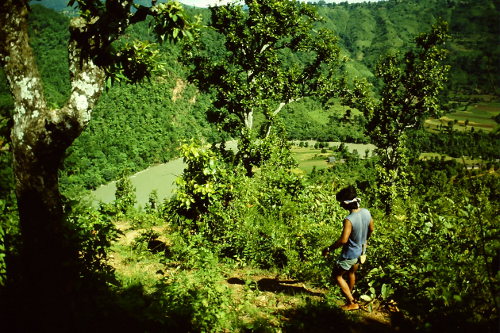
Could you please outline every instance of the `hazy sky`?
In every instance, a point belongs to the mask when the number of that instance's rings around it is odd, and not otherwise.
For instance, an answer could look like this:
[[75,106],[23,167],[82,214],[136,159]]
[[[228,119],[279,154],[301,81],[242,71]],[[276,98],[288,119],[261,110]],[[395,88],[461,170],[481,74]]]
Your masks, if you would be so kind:
[[[230,2],[230,0],[180,0],[182,3],[199,7],[208,7],[209,5],[224,4]],[[350,3],[369,2],[366,0],[347,0],[347,2]],[[340,2],[345,2],[346,0],[326,0],[324,1],[328,3],[335,2],[339,3]],[[373,2],[377,1],[381,1],[379,0],[368,0]],[[300,0],[303,1],[311,1],[312,3],[312,0]]]

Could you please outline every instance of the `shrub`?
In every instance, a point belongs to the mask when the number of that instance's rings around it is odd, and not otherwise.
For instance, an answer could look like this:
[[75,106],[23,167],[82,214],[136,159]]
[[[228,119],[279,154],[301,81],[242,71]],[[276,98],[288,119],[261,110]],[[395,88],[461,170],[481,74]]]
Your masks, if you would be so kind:
[[215,150],[203,147],[198,143],[193,141],[182,145],[181,149],[184,161],[187,165],[183,172],[182,176],[177,179],[177,187],[175,196],[166,208],[168,212],[172,213],[182,219],[189,224],[189,220],[193,221],[190,228],[197,229],[198,225],[196,222],[203,214],[207,212],[210,206],[215,203],[223,204],[231,199],[231,179],[236,170],[231,170],[226,164],[221,154]]
[[127,177],[123,177],[116,182],[115,205],[118,211],[122,213],[126,213],[133,208],[136,202],[135,188],[132,184],[131,179]]
[[108,251],[111,243],[118,238],[119,232],[114,223],[110,215],[102,211],[92,210],[83,204],[74,206],[68,216],[68,222],[72,225],[76,232],[76,236],[75,243],[79,250],[80,256],[80,274],[83,279],[90,283],[100,281],[114,281],[114,268],[108,264]]
[[[487,198],[488,191],[483,185],[481,193],[472,193],[471,189],[446,193],[436,200],[420,202],[416,197],[412,198],[413,204],[407,206],[407,211],[403,214],[377,220],[376,233],[370,244],[371,261],[369,265],[370,271],[368,281],[372,281],[370,286],[364,285],[365,290],[372,288],[379,294],[384,286],[394,289],[394,296],[417,320],[418,326],[438,330],[467,331],[481,326],[487,330],[493,328],[497,319],[495,295],[498,295],[498,274],[494,266],[494,261],[500,248],[498,240],[499,228],[495,216],[499,206]],[[476,197],[473,203],[469,197]]]

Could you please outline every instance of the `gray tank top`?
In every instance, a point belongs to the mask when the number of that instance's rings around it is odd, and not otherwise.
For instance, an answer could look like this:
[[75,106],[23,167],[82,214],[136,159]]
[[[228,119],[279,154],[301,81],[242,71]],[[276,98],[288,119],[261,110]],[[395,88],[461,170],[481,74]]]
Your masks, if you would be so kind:
[[368,232],[369,225],[371,218],[370,212],[367,209],[363,208],[360,211],[349,214],[346,218],[351,222],[352,226],[352,230],[347,243],[343,247],[341,257],[344,259],[354,259],[359,257],[362,253],[362,247],[364,243],[366,243]]

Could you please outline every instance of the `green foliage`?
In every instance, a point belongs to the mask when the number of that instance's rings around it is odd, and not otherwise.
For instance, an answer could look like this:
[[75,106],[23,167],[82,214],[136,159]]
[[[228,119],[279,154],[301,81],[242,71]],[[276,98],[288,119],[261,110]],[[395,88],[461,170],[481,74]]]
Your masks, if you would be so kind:
[[434,25],[429,33],[423,33],[415,39],[416,49],[408,51],[402,58],[390,54],[380,62],[377,68],[377,76],[382,79],[383,85],[380,95],[380,100],[372,107],[371,103],[362,106],[365,116],[369,119],[366,130],[372,141],[377,147],[376,152],[380,158],[379,162],[378,179],[380,199],[388,213],[392,208],[393,202],[397,196],[404,198],[407,191],[408,179],[405,170],[408,164],[408,153],[405,145],[406,137],[406,131],[410,128],[420,127],[426,118],[438,115],[441,109],[438,97],[444,87],[448,68],[443,62],[446,52],[442,47],[447,37],[447,23],[439,22]]
[[[376,223],[376,231],[369,245],[369,260],[360,273],[359,289],[366,301],[377,299],[380,304],[390,307],[397,304],[419,329],[444,330],[454,329],[466,331],[472,327],[482,327],[487,331],[493,328],[497,317],[495,300],[490,296],[498,293],[498,278],[494,263],[499,248],[498,237],[497,197],[498,181],[497,175],[485,176],[478,172],[474,178],[465,178],[460,165],[442,161],[418,162],[406,171],[412,183],[405,201],[399,201],[391,216],[385,216],[376,209],[372,209]],[[257,170],[252,178],[241,175],[234,179],[230,201],[223,204],[214,200],[199,218],[196,233],[184,225],[186,243],[197,238],[196,246],[206,246],[222,257],[232,259],[241,266],[252,264],[291,276],[328,284],[332,263],[325,262],[319,250],[332,242],[341,230],[341,221],[346,212],[340,209],[334,197],[335,190],[344,186],[346,176],[362,190],[361,196],[368,206],[378,185],[374,185],[374,160],[350,160],[346,163],[337,165],[328,171],[316,173],[306,180],[296,175],[281,163],[277,152]],[[448,326],[442,327],[444,317]]]
[[152,214],[161,210],[161,203],[159,202],[157,190],[153,190],[150,194],[148,199],[148,203],[145,208],[146,212]]
[[482,131],[465,132],[451,131],[442,128],[439,132],[431,132],[424,130],[419,130],[409,131],[407,143],[409,148],[412,152],[433,152],[447,155],[456,158],[460,158],[467,156],[473,159],[479,158],[485,161],[493,161],[500,158],[500,155],[497,148],[500,143],[500,138],[499,133],[486,133]]
[[310,98],[305,98],[287,106],[284,112],[279,115],[285,126],[288,139],[293,140],[308,140],[312,138],[320,141],[331,142],[367,143],[369,139],[364,133],[364,127],[366,124],[366,119],[361,112],[352,111],[349,107],[338,105],[323,106],[320,102]]
[[190,255],[197,259],[198,267],[203,268],[192,273],[183,273],[177,274],[171,281],[167,281],[165,302],[168,304],[168,311],[172,317],[177,322],[186,322],[190,323],[191,329],[195,331],[222,331],[237,325],[236,313],[231,308],[232,302],[230,297],[231,293],[227,286],[219,282],[222,278],[221,273],[217,267],[217,258],[207,250],[202,248],[195,249],[191,248]]
[[153,164],[166,162],[177,156],[179,141],[194,138],[206,138],[210,141],[216,141],[217,135],[203,117],[208,102],[206,96],[199,96],[194,88],[180,79],[172,80],[161,75],[150,82],[139,85],[115,85],[103,96],[93,113],[93,120],[82,134],[68,150],[68,156],[64,162],[64,167],[61,173],[61,184],[64,191],[70,196],[81,188],[94,189],[101,184],[117,179],[126,170],[133,172],[139,171]]
[[125,214],[133,208],[136,202],[135,187],[133,186],[129,177],[122,177],[117,181],[116,185],[115,200],[114,204],[118,211]]
[[[193,141],[182,145],[181,149],[184,161],[187,165],[183,172],[182,176],[177,179],[177,183],[176,196],[172,204],[174,210],[182,216],[195,221],[208,211],[209,207],[216,202],[223,204],[231,199],[232,185],[230,180],[232,173],[225,163],[221,155],[216,150],[201,146],[197,143]],[[196,229],[196,225],[192,226]]]
[[[176,1],[168,1],[151,7],[135,4],[137,11],[133,17],[138,17],[138,21],[144,20],[143,16],[150,15],[149,24],[151,33],[147,32],[139,35],[135,34],[133,38],[127,36],[118,40],[114,43],[117,50],[107,69],[107,86],[110,87],[113,83],[120,82],[135,83],[164,71],[164,67],[160,60],[160,51],[157,44],[149,40],[144,41],[142,38],[147,37],[154,37],[148,38],[162,43],[168,41],[170,46],[184,38],[192,39],[192,35],[191,30],[198,30],[198,22],[191,23],[181,4]],[[132,41],[125,41],[130,38]]]
[[[257,184],[243,184],[246,188],[246,194],[233,203],[231,209],[241,211],[226,212],[228,220],[238,224],[223,239],[222,253],[226,255],[230,254],[235,258],[244,262],[250,261],[264,268],[280,268],[285,272],[301,278],[318,279],[325,268],[319,250],[334,239],[336,232],[334,221],[340,220],[340,213],[338,207],[333,201],[330,186],[309,186],[305,187],[291,175],[275,170],[274,174],[261,177],[257,174]],[[283,187],[276,184],[283,181]],[[306,210],[309,214],[300,214]]]
[[130,83],[137,82],[150,77],[155,74],[161,73],[164,69],[162,65],[159,61],[159,51],[156,45],[147,41],[142,41],[134,40],[133,42],[127,43],[120,49],[120,59],[107,68],[107,87],[110,88],[114,83],[123,82]]
[[129,210],[126,215],[125,218],[129,220],[131,224],[132,228],[136,229],[145,228],[151,228],[154,226],[159,225],[165,221],[159,217],[160,213],[158,210],[153,211],[145,212],[141,210]]
[[49,106],[60,107],[65,103],[69,95],[70,89],[68,63],[68,52],[69,30],[68,32],[69,19],[65,16],[59,14],[40,5],[34,5],[29,19],[30,35],[30,44],[33,48],[37,59],[37,63],[42,79],[45,94]]
[[[215,43],[207,44],[213,40],[200,39],[198,47],[191,46],[186,52],[190,57],[193,65],[192,76],[203,90],[213,94],[213,106],[209,114],[209,120],[218,124],[225,131],[240,141],[239,152],[247,172],[251,174],[251,168],[256,162],[252,155],[254,140],[265,138],[275,124],[275,118],[286,104],[308,96],[320,96],[331,89],[332,79],[341,63],[339,56],[340,51],[336,44],[337,40],[331,32],[325,29],[314,29],[314,22],[320,20],[310,6],[294,1],[266,0],[261,2],[245,1],[248,10],[238,4],[211,7],[212,17],[211,26],[221,36],[214,36]],[[254,131],[254,121],[259,115],[262,121],[260,130]]]
[[[449,88],[464,92],[480,91],[484,93],[498,93],[500,67],[492,60],[498,58],[497,40],[499,21],[499,8],[493,0],[476,1],[472,0],[460,1],[409,0],[407,1],[379,1],[375,3],[338,4],[332,3],[318,6],[318,13],[326,19],[322,25],[340,35],[340,42],[358,72],[354,76],[370,78],[373,83],[376,64],[382,55],[409,47],[414,36],[424,30],[428,30],[436,19],[440,18],[450,23],[450,32],[452,39],[444,46],[451,52],[447,64],[451,65]],[[371,74],[359,75],[367,72]],[[487,21],[492,24],[483,24]]]
[[[280,145],[277,138],[262,150],[270,155],[252,177],[248,177],[241,167],[231,170],[232,166],[221,162],[222,158],[212,151],[191,145],[185,147],[185,151],[190,158],[186,161],[188,166],[180,182],[178,194],[169,204],[170,209],[166,214],[180,214],[184,218],[176,224],[190,236],[194,232],[208,241],[209,246],[221,256],[231,258],[239,262],[251,262],[265,268],[278,267],[283,268],[302,276],[312,277],[323,266],[317,267],[322,261],[320,253],[317,249],[324,245],[326,234],[330,240],[333,231],[328,222],[336,218],[339,207],[333,203],[334,199],[328,186],[306,186],[301,177],[290,171],[295,165],[286,146]],[[299,213],[305,211],[311,212],[305,216]]]
[[175,233],[169,235],[172,242],[172,246],[167,257],[156,254],[150,254],[138,253],[139,247],[145,248],[146,242],[155,237],[155,231],[145,230],[132,245],[136,249],[134,257],[129,259],[134,262],[146,259],[156,267],[161,267],[160,275],[150,272],[144,267],[137,276],[131,276],[124,271],[125,275],[119,277],[124,284],[120,289],[123,296],[122,306],[128,314],[123,319],[135,318],[139,322],[137,326],[139,330],[148,327],[153,330],[163,330],[179,332],[187,332],[230,331],[238,328],[240,324],[237,319],[237,313],[230,289],[222,282],[225,278],[217,257],[207,249],[196,235],[187,239],[182,237]]
[[158,37],[160,41],[168,40],[175,41],[180,40],[186,37],[192,40],[192,34],[190,30],[198,28],[199,22],[191,23],[182,6],[178,1],[169,1],[168,2],[159,4],[153,7],[154,19],[151,23],[152,30]]
[[[319,26],[332,30],[339,37],[339,43],[345,55],[352,59],[346,67],[350,76],[366,77],[375,82],[373,73],[381,55],[410,46],[413,36],[422,31],[430,28],[436,18],[441,18],[450,23],[450,32],[452,38],[445,47],[451,52],[447,63],[451,66],[449,88],[468,93],[498,93],[500,68],[495,60],[499,58],[498,38],[499,30],[499,9],[494,0],[448,0],[444,1],[426,0],[409,0],[405,1],[383,1],[360,3],[335,3],[313,4],[324,19]],[[42,5],[59,10],[65,9],[67,2],[55,0],[44,0]],[[209,11],[205,9],[186,9],[187,12],[194,12],[208,19]],[[139,4],[146,5],[147,1],[135,1]]]
[[429,34],[422,34],[416,38],[416,50],[407,52],[402,60],[390,55],[381,62],[377,69],[377,75],[384,81],[380,102],[376,105],[374,110],[368,109],[364,110],[366,116],[370,116],[368,131],[374,144],[387,152],[389,148],[395,149],[399,146],[398,137],[408,128],[420,126],[425,118],[439,115],[440,107],[438,100],[439,95],[443,88],[443,84],[446,80],[446,75],[449,67],[443,64],[446,52],[441,48],[447,37],[446,23],[440,22],[434,26]]
[[114,221],[108,212],[92,210],[82,205],[74,205],[67,217],[67,221],[76,232],[75,234],[76,238],[74,242],[79,251],[79,265],[80,275],[83,281],[90,283],[88,287],[92,288],[98,285],[91,285],[99,281],[114,282],[114,269],[109,263],[108,252],[112,242],[118,238],[119,232],[116,228]]
[[[372,282],[371,286],[380,294],[384,284],[394,289],[394,296],[419,321],[419,325],[430,324],[433,330],[444,329],[460,329],[466,332],[468,328],[482,326],[491,328],[498,315],[495,310],[499,301],[494,299],[498,292],[498,275],[494,265],[500,244],[498,240],[498,219],[495,212],[497,204],[493,199],[491,189],[498,185],[498,179],[486,177],[481,179],[475,179],[479,184],[472,186],[467,179],[462,181],[457,192],[457,184],[445,192],[436,200],[412,200],[413,204],[407,204],[408,212],[404,214],[378,220],[377,234],[370,243],[371,269],[367,279]],[[446,324],[442,319],[447,317]],[[493,180],[493,184],[485,183]]]
[[154,2],[145,6],[129,1],[108,1],[104,2],[97,0],[70,0],[68,6],[77,5],[80,16],[85,22],[92,22],[93,27],[73,31],[72,38],[87,55],[93,56],[99,65],[106,70],[110,83],[117,81],[137,82],[150,77],[153,71],[157,70],[156,52],[147,41],[135,40],[131,43],[124,43],[122,38],[128,27],[151,18],[150,23],[157,40],[161,42],[167,40],[173,42],[184,36],[191,36],[190,30],[193,26],[188,20],[181,5],[176,0],[158,4]]

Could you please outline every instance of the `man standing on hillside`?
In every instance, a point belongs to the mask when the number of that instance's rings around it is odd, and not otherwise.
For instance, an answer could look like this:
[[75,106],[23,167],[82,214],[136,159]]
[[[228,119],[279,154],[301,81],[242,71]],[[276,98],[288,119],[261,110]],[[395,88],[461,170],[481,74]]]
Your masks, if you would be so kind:
[[[341,207],[351,212],[343,221],[343,229],[341,235],[337,241],[323,250],[323,255],[326,256],[337,248],[342,247],[342,251],[337,261],[332,274],[348,302],[341,308],[345,310],[354,310],[359,309],[359,304],[357,304],[352,294],[356,280],[355,274],[360,264],[360,258],[364,251],[367,241],[374,229],[374,223],[370,213],[366,208],[360,208],[359,204],[361,200],[357,197],[355,188],[351,186],[341,190],[337,193],[336,198],[340,203]],[[347,273],[348,277],[348,283],[343,276]]]

